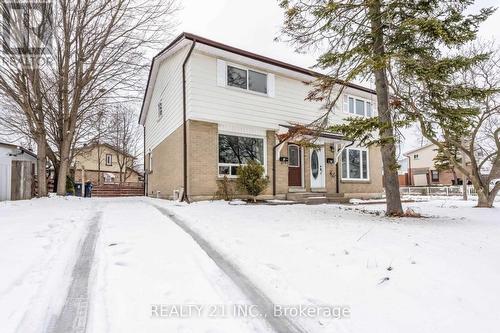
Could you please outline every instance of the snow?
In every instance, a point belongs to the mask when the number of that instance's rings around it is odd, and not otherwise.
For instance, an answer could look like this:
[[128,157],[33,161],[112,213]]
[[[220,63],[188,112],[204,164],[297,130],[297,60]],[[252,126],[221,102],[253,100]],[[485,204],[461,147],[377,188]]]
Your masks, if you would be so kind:
[[189,236],[151,205],[134,199],[107,200],[101,222],[101,232],[96,251],[99,255],[95,267],[89,328],[87,332],[217,332],[266,332],[267,329],[262,321],[245,318],[210,318],[193,314],[183,318],[160,318],[152,316],[154,306],[169,305],[184,305],[184,310],[189,305],[200,306],[206,315],[210,306],[222,304],[249,304],[244,296]]
[[[496,332],[500,326],[500,308],[498,298],[500,294],[500,209],[473,208],[475,202],[447,198],[405,203],[405,207],[422,214],[424,218],[388,218],[383,215],[384,204],[359,201],[354,205],[263,205],[232,205],[222,201],[187,204],[148,198],[104,199],[46,198],[0,204],[0,327],[2,332],[44,332],[57,317],[65,301],[73,267],[90,222],[101,211],[100,230],[89,282],[90,302],[87,332],[268,332],[268,327],[262,319],[245,317],[208,317],[207,310],[212,306],[251,305],[251,301],[187,233],[154,207],[161,206],[173,213],[212,245],[226,260],[230,261],[275,304],[286,306],[344,306],[350,309],[350,318],[337,319],[312,316],[291,318],[309,332]],[[202,315],[190,315],[185,318],[157,318],[153,309],[159,306],[200,306]]]
[[329,320],[314,318],[296,318],[309,332],[495,332],[500,326],[500,307],[498,302],[500,271],[500,209],[473,209],[475,203],[456,200],[435,200],[426,202],[407,203],[403,206],[430,217],[418,219],[387,218],[382,215],[384,206],[379,204],[348,206],[333,205],[253,206],[231,206],[221,202],[203,202],[185,206],[171,206],[168,202],[158,201],[181,217],[228,256],[278,304],[335,305],[348,305],[352,314],[351,319]]
[[62,306],[70,280],[71,270],[75,261],[81,235],[93,213],[89,203],[78,199],[46,198],[27,201],[5,202],[0,203],[0,291],[0,327],[2,332],[42,332]]

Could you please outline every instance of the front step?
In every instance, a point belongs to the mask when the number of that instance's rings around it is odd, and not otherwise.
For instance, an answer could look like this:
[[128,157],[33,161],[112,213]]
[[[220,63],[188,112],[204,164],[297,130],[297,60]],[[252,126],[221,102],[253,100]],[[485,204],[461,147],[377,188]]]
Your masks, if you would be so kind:
[[301,202],[310,197],[325,197],[325,195],[320,193],[302,192],[289,192],[288,194],[287,192],[286,199],[288,200],[295,201],[299,201]]

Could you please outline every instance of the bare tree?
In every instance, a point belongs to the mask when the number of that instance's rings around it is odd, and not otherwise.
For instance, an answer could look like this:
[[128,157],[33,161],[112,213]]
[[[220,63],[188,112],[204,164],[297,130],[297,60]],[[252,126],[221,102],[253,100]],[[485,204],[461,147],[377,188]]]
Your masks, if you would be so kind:
[[55,47],[52,73],[58,73],[53,83],[56,94],[56,102],[51,105],[52,120],[56,123],[60,135],[57,139],[60,164],[57,188],[58,195],[64,193],[66,176],[70,164],[71,150],[80,121],[96,110],[96,106],[105,99],[120,99],[134,91],[139,91],[141,76],[137,74],[146,68],[144,53],[146,49],[165,37],[165,33],[172,22],[167,20],[176,9],[175,2],[171,0],[85,0],[59,0],[55,26]]
[[142,142],[142,134],[137,123],[137,117],[132,109],[124,105],[116,105],[113,110],[109,115],[110,119],[110,124],[107,130],[107,141],[118,150],[117,161],[120,171],[120,183],[125,182],[136,168],[135,164],[140,154]]
[[[11,3],[3,2],[0,5],[0,14],[3,18],[1,25],[3,36],[2,45],[4,53],[0,63],[0,97],[6,100],[3,104],[9,106],[0,114],[4,129],[8,126],[19,135],[30,137],[37,145],[37,162],[38,196],[47,196],[46,160],[50,148],[47,144],[45,122],[45,109],[43,97],[47,89],[43,84],[42,59],[41,55],[47,52],[47,39],[52,29],[52,8],[43,4],[29,3],[18,3],[15,7]],[[36,11],[41,15],[33,15]]]
[[[156,48],[168,38],[173,25],[173,15],[177,9],[176,0],[57,0],[54,6],[51,25],[52,47],[46,58],[45,66],[31,67],[21,76],[17,75],[17,69],[23,65],[23,58],[17,57],[14,63],[1,73],[0,90],[18,105],[30,129],[30,134],[37,142],[40,159],[49,156],[57,170],[57,193],[61,195],[65,194],[65,185],[75,146],[79,145],[79,141],[91,137],[88,121],[107,104],[126,100],[134,102],[142,90],[142,79],[148,64],[146,53],[150,48]],[[4,72],[8,74],[4,80]]]

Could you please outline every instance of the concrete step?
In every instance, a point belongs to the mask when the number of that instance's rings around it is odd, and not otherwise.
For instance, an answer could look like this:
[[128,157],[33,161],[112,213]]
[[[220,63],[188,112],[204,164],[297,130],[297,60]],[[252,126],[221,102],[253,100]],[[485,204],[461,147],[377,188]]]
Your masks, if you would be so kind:
[[288,201],[289,200],[296,201],[300,201],[310,197],[322,197],[326,196],[322,193],[302,192],[295,192],[291,193],[287,193],[286,197]]
[[350,202],[350,198],[342,197],[328,197],[327,199],[329,203],[335,203],[348,204]]
[[309,197],[305,198],[304,203],[310,205],[321,204],[328,203],[329,202],[327,198],[324,196],[319,196],[315,197]]
[[344,197],[344,194],[342,193],[328,193],[326,194],[327,198],[340,198]]

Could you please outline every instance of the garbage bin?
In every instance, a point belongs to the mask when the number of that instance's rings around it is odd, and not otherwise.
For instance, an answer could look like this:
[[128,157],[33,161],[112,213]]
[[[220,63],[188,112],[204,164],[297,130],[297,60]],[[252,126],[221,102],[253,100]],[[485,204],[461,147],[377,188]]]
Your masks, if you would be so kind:
[[82,195],[82,184],[80,183],[75,183],[74,185],[75,191],[75,195],[79,197],[83,196]]
[[92,194],[92,190],[93,186],[91,182],[90,181],[86,183],[85,184],[85,197],[91,197]]

